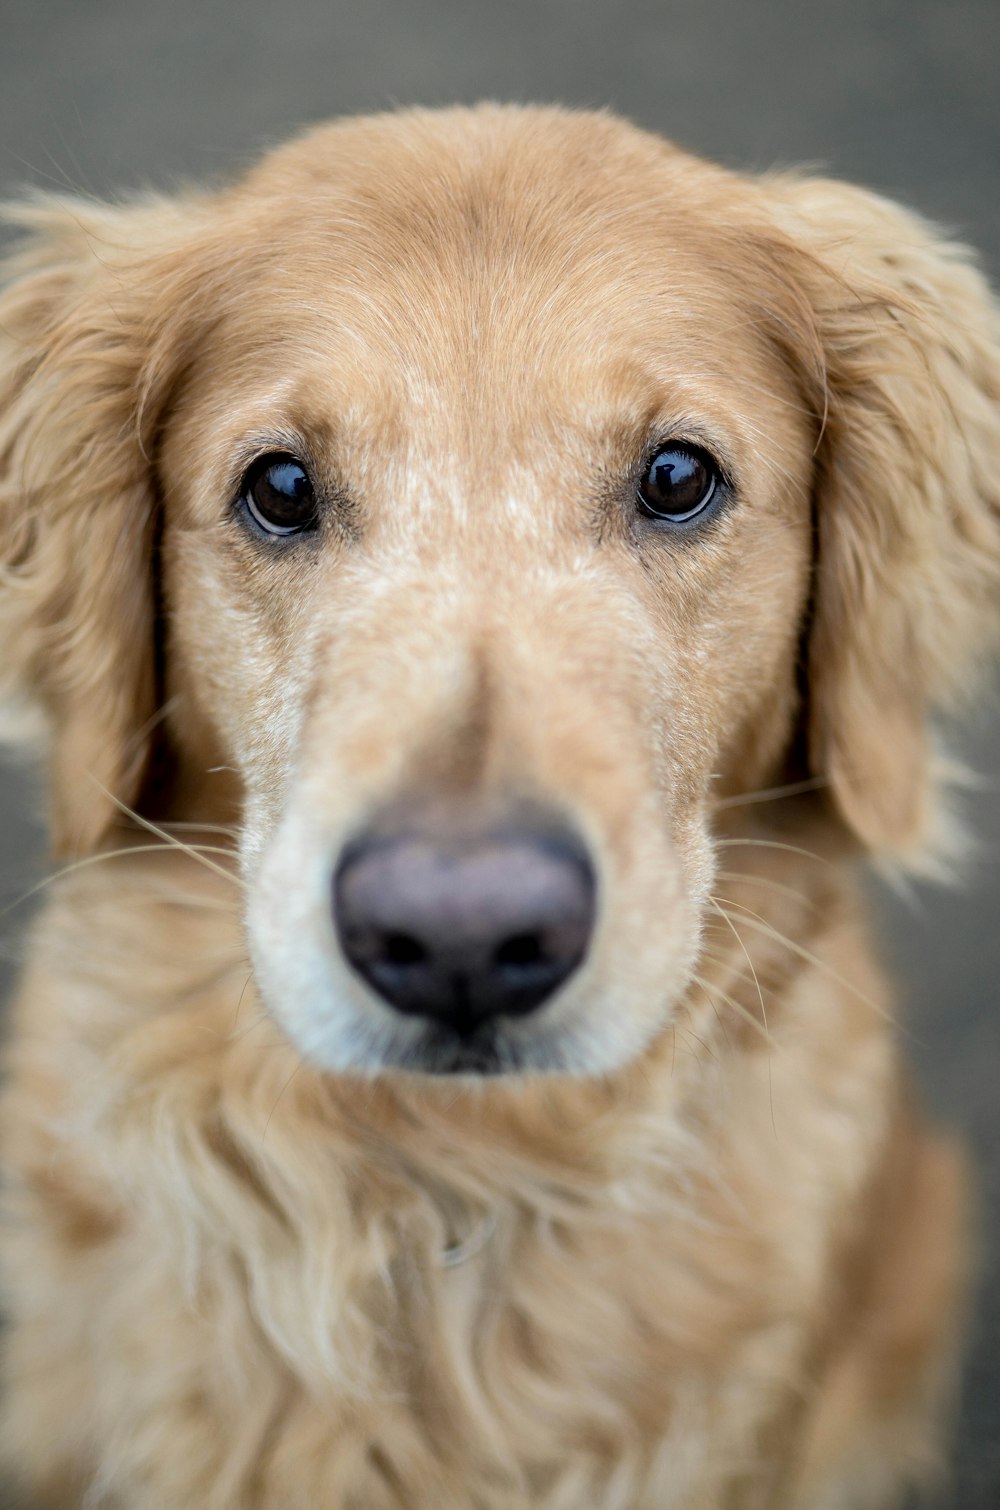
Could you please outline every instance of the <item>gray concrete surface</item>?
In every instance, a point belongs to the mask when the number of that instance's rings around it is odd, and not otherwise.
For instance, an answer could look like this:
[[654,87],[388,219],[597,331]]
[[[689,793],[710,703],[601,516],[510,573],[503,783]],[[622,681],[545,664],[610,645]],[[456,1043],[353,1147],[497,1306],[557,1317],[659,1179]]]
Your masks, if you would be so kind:
[[[357,6],[330,0],[171,0],[0,0],[0,195],[29,183],[107,194],[128,186],[224,175],[305,120],[404,103],[443,103],[488,97],[610,106],[698,150],[749,168],[808,162],[895,194],[949,225],[980,247],[995,276],[1000,270],[1000,7],[996,0],[762,0],[706,0],[684,6],[659,0],[420,0],[372,0]],[[984,856],[968,890],[953,893],[925,892],[911,903],[877,896],[886,918],[887,944],[908,995],[911,1052],[934,1108],[965,1132],[980,1163],[985,1215],[985,1274],[966,1379],[955,1484],[946,1501],[955,1510],[994,1510],[1000,1503],[1000,1308],[997,1239],[1000,1234],[1000,1031],[996,985],[1000,977],[1000,806],[995,787],[977,793],[972,806]],[[31,782],[10,772],[0,786],[0,904],[15,897],[43,866]],[[1000,722],[985,709],[969,742],[970,757],[990,778],[997,772]],[[0,920],[8,960],[16,954],[22,909]]]

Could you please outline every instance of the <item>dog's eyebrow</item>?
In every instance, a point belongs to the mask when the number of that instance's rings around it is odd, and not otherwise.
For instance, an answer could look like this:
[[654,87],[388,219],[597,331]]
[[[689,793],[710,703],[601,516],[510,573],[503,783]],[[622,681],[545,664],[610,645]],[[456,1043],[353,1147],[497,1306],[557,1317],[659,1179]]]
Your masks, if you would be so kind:
[[[575,430],[580,426],[604,438],[619,456],[641,458],[655,445],[671,440],[698,444],[710,452],[730,480],[735,481],[740,471],[739,416],[728,416],[728,422],[706,411],[699,399],[704,383],[703,374],[670,374],[669,384],[649,372],[644,364],[630,365],[616,377],[616,391],[603,396],[588,395],[588,413],[566,417]],[[631,391],[636,397],[630,400],[626,395]]]
[[708,451],[718,464],[728,485],[737,487],[742,468],[737,457],[737,448],[732,437],[719,425],[687,409],[680,409],[671,404],[656,403],[648,409],[642,421],[622,426],[616,448],[621,458],[623,470],[628,477],[650,457],[656,448],[672,441],[696,445]]

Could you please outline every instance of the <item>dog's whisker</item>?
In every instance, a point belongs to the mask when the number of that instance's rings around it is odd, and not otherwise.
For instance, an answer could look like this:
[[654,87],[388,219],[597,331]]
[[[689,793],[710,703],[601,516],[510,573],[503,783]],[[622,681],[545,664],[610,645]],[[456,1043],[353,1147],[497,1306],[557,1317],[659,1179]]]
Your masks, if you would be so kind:
[[123,813],[138,825],[165,841],[165,843],[197,860],[207,868],[241,889],[245,889],[241,878],[235,873],[205,857],[204,851],[209,850],[214,853],[235,854],[229,850],[206,846],[192,846],[179,839],[168,830],[154,823],[122,801],[95,779],[95,783],[114,804]]
[[754,963],[746,945],[728,914],[719,900],[713,896],[709,898],[710,903],[717,913],[727,923],[747,961],[758,995],[764,1027],[768,1029],[766,1010],[762,990]]
[[727,1026],[720,1012],[713,996],[700,977],[695,977],[696,982],[700,985],[703,993],[708,999],[717,1025],[725,1040],[727,1050],[732,1050],[732,1045]]
[[828,857],[802,847],[784,842],[752,837],[722,837],[715,840],[717,847],[758,847],[787,852],[804,857],[833,868],[834,862]]
[[[70,863],[33,885],[0,910],[1,918],[67,877],[79,871],[105,862],[130,856],[170,853],[172,846],[161,843],[127,846],[82,857]],[[214,853],[227,854],[227,850],[215,847],[200,846],[196,848]],[[197,858],[194,846],[182,845],[183,851]]]
[[707,982],[700,974],[694,974],[692,978],[697,986],[708,996],[711,1003],[713,997],[717,996],[754,1029],[771,1049],[780,1049],[780,1044],[761,1021],[757,1019],[749,1009],[716,984]]
[[715,806],[720,809],[727,809],[788,798],[829,787],[829,777],[818,776],[791,783],[720,799]]
[[[762,988],[750,953],[729,915],[713,896],[709,902],[727,923],[739,943],[748,963],[758,995],[764,1028],[770,1034]],[[768,1072],[769,1094],[772,1128],[776,1138],[777,1134],[774,1116],[773,1093],[773,1081],[770,1054],[768,1060]]]
[[253,977],[253,968],[248,973],[238,1000],[233,1025],[234,1034],[238,1026],[241,1008],[247,991]]
[[[725,905],[739,908],[741,922],[770,938],[819,970],[892,1025],[899,1026],[894,1015],[857,987],[855,983],[844,976],[811,950],[789,938],[766,919],[740,903],[730,902]],[[733,927],[732,920],[720,906],[720,912]]]
[[266,1010],[262,1011],[248,1022],[244,1022],[239,1028],[234,1028],[226,1035],[229,1043],[238,1043],[248,1036],[261,1026],[265,1024],[273,1024],[274,1019]]
[[265,1123],[262,1134],[262,1141],[266,1139],[268,1131],[279,1104],[292,1082],[304,1067],[304,1061],[300,1059],[296,1064],[281,1087]]
[[[693,1039],[708,1056],[714,1061],[718,1062],[718,1057],[706,1040],[689,1027],[683,1024],[677,1024],[677,1030],[682,1033],[687,1037]],[[696,1050],[693,1056],[697,1059],[699,1057]]]
[[198,831],[223,835],[237,840],[239,836],[239,830],[236,826],[199,821],[165,820],[160,825],[165,831],[172,832],[176,830],[181,831]]
[[808,910],[815,910],[817,903],[792,886],[755,873],[735,870],[718,870],[716,874],[717,879],[747,884],[762,888],[800,904]]

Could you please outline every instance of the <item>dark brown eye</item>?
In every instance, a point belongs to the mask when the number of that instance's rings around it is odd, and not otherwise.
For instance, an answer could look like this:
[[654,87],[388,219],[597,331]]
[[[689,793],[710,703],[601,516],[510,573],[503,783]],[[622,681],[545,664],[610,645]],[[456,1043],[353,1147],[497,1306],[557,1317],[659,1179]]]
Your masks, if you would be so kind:
[[682,523],[706,509],[716,495],[720,481],[719,469],[708,453],[701,448],[684,442],[673,442],[665,446],[654,455],[638,487],[637,502],[642,512],[652,518]]
[[291,455],[272,454],[260,458],[250,467],[243,481],[240,495],[250,515],[263,530],[272,535],[285,536],[313,530],[317,525],[317,504],[312,482],[304,466]]

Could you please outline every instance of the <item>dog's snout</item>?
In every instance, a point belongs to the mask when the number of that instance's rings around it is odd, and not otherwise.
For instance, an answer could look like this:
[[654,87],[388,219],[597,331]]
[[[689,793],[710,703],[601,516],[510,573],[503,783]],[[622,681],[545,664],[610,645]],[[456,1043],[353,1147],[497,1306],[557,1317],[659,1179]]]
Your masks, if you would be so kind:
[[593,868],[583,844],[564,826],[537,822],[483,826],[443,821],[439,811],[432,822],[370,831],[347,848],[334,879],[334,918],[343,956],[374,991],[399,1012],[429,1017],[460,1033],[470,1033],[490,1017],[527,1014],[542,1005],[574,973],[586,955],[594,923],[596,886]]

